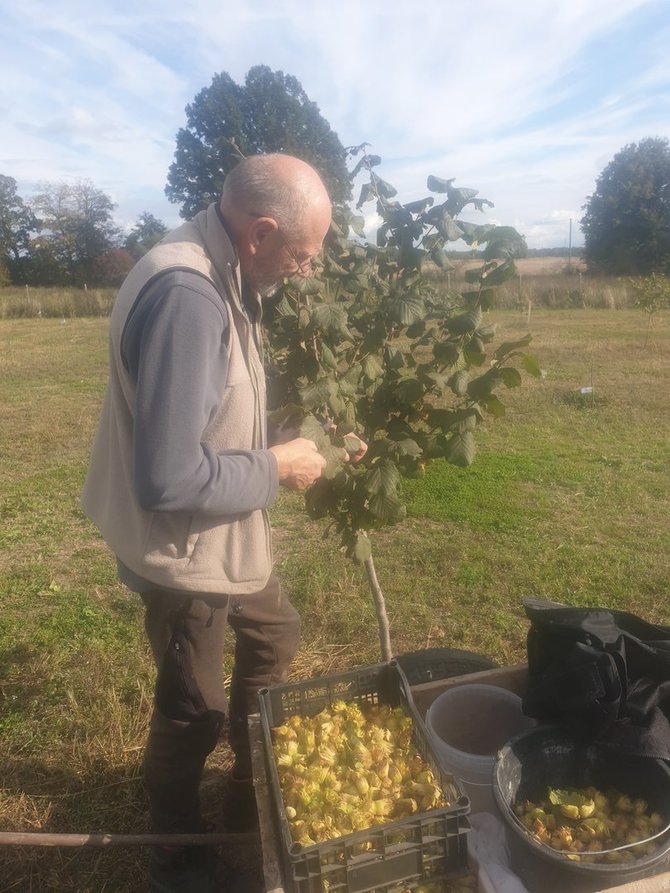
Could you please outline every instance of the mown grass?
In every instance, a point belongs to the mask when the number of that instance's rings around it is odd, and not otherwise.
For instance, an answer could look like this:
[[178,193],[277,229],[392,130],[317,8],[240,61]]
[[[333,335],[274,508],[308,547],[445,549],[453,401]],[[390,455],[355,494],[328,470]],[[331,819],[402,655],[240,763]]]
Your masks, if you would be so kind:
[[[464,471],[439,462],[429,466],[423,479],[403,483],[410,514],[405,524],[372,535],[378,573],[387,601],[396,652],[443,645],[479,651],[504,664],[524,661],[526,626],[522,597],[535,594],[574,604],[595,604],[626,609],[655,622],[668,623],[667,593],[670,580],[667,453],[670,440],[667,387],[670,371],[670,320],[656,317],[645,349],[646,316],[638,311],[532,311],[533,349],[548,372],[544,381],[526,380],[521,388],[500,394],[509,409],[506,418],[484,425],[476,463]],[[113,558],[79,509],[78,498],[106,377],[106,320],[102,318],[44,318],[0,320],[0,749],[0,830],[146,831],[146,803],[140,779],[141,750],[146,731],[153,676],[138,600],[117,583]],[[299,495],[283,492],[273,509],[277,570],[303,616],[303,643],[292,673],[298,678],[379,660],[373,607],[362,571],[345,559],[322,525],[305,519]],[[95,851],[0,847],[0,891],[60,891],[129,893],[143,888],[145,854],[140,849]],[[229,757],[223,744],[212,760],[204,796],[206,809],[215,815],[221,771]],[[495,313],[503,340],[526,332],[527,314],[519,310]]]

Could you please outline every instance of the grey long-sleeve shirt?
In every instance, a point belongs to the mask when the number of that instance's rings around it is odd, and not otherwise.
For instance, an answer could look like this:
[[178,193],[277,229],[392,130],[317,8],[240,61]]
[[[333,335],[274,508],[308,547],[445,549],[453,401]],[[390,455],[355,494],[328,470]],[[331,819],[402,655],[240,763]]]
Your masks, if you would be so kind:
[[[235,515],[269,506],[275,498],[279,483],[276,459],[268,450],[228,450],[217,453],[202,441],[202,435],[216,412],[227,377],[228,361],[227,342],[228,316],[225,305],[211,283],[199,274],[187,271],[172,271],[159,277],[140,295],[128,318],[122,338],[122,359],[136,385],[133,449],[133,483],[140,504],[145,510],[224,515]],[[122,572],[122,580],[140,592],[136,577]]]

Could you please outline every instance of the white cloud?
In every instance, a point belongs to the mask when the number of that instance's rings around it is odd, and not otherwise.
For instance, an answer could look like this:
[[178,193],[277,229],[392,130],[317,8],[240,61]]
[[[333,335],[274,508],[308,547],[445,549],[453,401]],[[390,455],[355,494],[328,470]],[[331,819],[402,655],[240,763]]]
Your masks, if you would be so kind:
[[[3,112],[0,172],[15,177],[28,191],[39,180],[87,177],[116,198],[120,220],[131,221],[144,209],[173,224],[178,214],[162,195],[178,129],[185,124],[184,108],[216,72],[226,71],[239,83],[252,65],[261,64],[295,75],[346,146],[367,140],[384,160],[381,174],[399,188],[401,200],[422,196],[428,173],[457,178],[457,185],[470,185],[495,202],[495,215],[503,224],[515,220],[531,244],[563,244],[565,223],[555,209],[574,208],[576,218],[600,171],[620,147],[648,135],[667,135],[670,116],[670,22],[662,18],[665,0],[520,0],[511,4],[482,0],[477,4],[434,3],[428,11],[389,0],[343,0],[335,5],[321,0],[258,0],[248,5],[221,4],[221,0],[147,0],[140,4],[126,0],[24,0],[19,4],[0,0],[0,108]],[[619,43],[624,54],[637,51],[641,60],[629,77],[617,79],[597,65],[597,49]]]

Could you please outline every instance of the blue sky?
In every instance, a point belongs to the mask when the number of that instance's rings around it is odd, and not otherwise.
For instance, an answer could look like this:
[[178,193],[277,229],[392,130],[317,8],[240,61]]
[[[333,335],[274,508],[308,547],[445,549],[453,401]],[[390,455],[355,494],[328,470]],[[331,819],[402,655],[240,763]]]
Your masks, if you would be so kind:
[[0,0],[0,173],[15,178],[22,198],[30,198],[42,183],[87,178],[113,198],[118,225],[128,230],[142,211],[149,211],[171,226],[179,222],[178,209],[163,196],[168,168],[173,159],[176,133],[186,123],[185,105],[222,70],[241,83],[249,68],[260,63],[296,76],[346,146],[368,141],[384,161],[379,173],[398,188],[401,201],[423,197],[428,174],[456,179],[456,185],[475,188],[495,205],[486,215],[472,214],[470,219],[516,226],[532,247],[567,246],[571,219],[573,245],[580,245],[579,217],[600,172],[620,148],[648,136],[670,137],[670,3],[666,0],[459,0],[414,4],[392,0],[246,0],[139,0]]

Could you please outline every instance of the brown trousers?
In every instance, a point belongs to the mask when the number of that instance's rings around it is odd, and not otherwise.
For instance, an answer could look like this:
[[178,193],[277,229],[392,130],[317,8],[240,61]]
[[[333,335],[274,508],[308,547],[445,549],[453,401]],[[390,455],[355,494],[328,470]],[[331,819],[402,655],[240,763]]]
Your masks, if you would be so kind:
[[[217,745],[227,713],[229,721],[229,742],[235,757],[234,773],[239,778],[251,777],[247,716],[258,711],[257,693],[260,688],[285,681],[289,665],[298,648],[300,633],[300,617],[283,592],[274,575],[262,591],[241,597],[155,590],[141,594],[145,605],[145,627],[152,649],[157,669],[154,706],[144,760],[144,772],[152,822],[157,831],[182,833],[201,830],[198,789],[207,756]],[[223,673],[224,637],[227,624],[233,629],[236,639],[229,703],[225,693]]]

